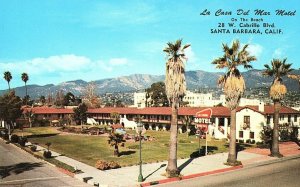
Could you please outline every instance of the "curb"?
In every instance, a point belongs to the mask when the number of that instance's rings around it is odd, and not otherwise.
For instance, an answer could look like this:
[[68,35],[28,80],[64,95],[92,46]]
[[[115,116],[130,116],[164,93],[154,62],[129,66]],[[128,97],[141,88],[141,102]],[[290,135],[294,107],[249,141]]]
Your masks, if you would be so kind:
[[235,166],[228,168],[221,169],[210,171],[200,173],[192,174],[181,177],[172,178],[159,180],[145,183],[140,184],[141,187],[150,186],[161,184],[178,181],[195,178],[198,177],[204,176],[221,173],[227,172],[235,170],[244,168],[245,169],[257,167],[271,164],[294,159],[300,158],[300,155],[294,155],[292,156],[288,156],[271,160],[265,161],[244,166],[243,165],[237,166]]
[[260,162],[256,163],[254,163],[244,166],[245,170],[247,168],[259,167],[260,166],[269,165],[271,164],[280,162],[294,159],[300,158],[300,155],[293,155],[291,156],[286,156],[281,158],[277,158],[270,160]]
[[192,174],[180,177],[171,178],[159,180],[158,181],[154,181],[140,184],[141,187],[150,186],[154,185],[167,183],[172,182],[179,181],[183,180],[190,179],[203,176],[215,174],[220,173],[231,171],[243,168],[243,165],[239,165],[241,166],[235,166],[227,168],[214,170],[213,171],[209,171],[200,173]]

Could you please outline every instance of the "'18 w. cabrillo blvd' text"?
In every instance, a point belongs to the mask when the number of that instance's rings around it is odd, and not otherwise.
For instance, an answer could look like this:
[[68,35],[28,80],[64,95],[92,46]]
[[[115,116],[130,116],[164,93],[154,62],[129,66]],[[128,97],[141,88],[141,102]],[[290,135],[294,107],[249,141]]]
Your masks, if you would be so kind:
[[211,34],[283,34],[282,30],[280,29],[263,29],[265,30],[257,29],[242,29],[238,28],[240,29],[211,29]]

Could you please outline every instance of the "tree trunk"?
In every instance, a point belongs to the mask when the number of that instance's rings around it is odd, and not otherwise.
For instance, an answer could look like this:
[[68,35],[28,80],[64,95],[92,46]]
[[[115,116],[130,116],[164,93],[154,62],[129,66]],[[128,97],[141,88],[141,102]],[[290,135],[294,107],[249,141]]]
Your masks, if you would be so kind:
[[229,152],[227,162],[230,165],[236,165],[237,160],[236,143],[236,109],[232,109],[234,110],[231,110],[231,114],[230,127],[230,137],[229,148]]
[[274,101],[274,123],[273,130],[272,145],[271,152],[270,156],[277,157],[282,157],[282,156],[279,151],[279,132],[278,128],[279,122],[279,113],[281,106],[280,102],[278,101]]
[[[25,96],[29,95],[27,93],[27,85],[25,81],[25,89],[26,95]],[[26,103],[27,105],[27,100]]]
[[172,104],[172,115],[171,119],[170,138],[169,157],[168,161],[168,165],[166,169],[167,175],[167,177],[174,177],[179,175],[179,171],[177,167],[177,144],[178,126],[178,99],[175,99],[174,97]]
[[27,85],[25,81],[25,86],[26,94],[25,99],[26,97],[26,104],[25,102],[26,106],[28,103],[28,99],[27,94],[28,96],[27,91]]

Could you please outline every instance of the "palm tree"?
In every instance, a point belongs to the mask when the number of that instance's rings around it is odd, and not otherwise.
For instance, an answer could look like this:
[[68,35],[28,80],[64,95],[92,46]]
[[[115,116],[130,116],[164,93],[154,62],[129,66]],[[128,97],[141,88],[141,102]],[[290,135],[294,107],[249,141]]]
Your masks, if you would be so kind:
[[223,87],[227,105],[231,112],[230,136],[229,151],[227,162],[228,165],[238,165],[241,163],[236,160],[236,108],[238,107],[240,99],[244,92],[245,88],[245,82],[242,75],[241,75],[239,69],[238,71],[238,66],[242,66],[246,69],[249,69],[253,67],[249,63],[256,60],[256,56],[251,56],[247,50],[248,44],[244,45],[242,49],[238,40],[235,40],[230,48],[227,44],[223,44],[223,49],[224,55],[214,60],[212,64],[216,65],[216,69],[222,69],[226,67],[227,71],[224,76],[221,76],[218,81],[218,84]]
[[4,78],[7,82],[8,84],[9,90],[10,92],[10,82],[12,78],[12,76],[10,72],[9,71],[5,71],[7,72],[4,72]]
[[271,152],[270,156],[277,157],[282,157],[282,156],[279,151],[279,133],[278,129],[279,119],[279,112],[281,107],[281,103],[280,102],[284,97],[287,91],[287,90],[286,86],[282,83],[282,77],[287,75],[289,72],[293,70],[291,67],[292,64],[288,64],[286,63],[287,59],[286,58],[282,60],[278,59],[273,59],[271,62],[271,67],[267,64],[263,65],[267,68],[263,71],[263,75],[267,76],[274,77],[273,82],[270,88],[269,94],[274,103],[274,123],[273,132],[272,143]]
[[166,170],[167,174],[167,177],[173,177],[179,175],[179,171],[177,167],[177,145],[178,123],[178,113],[179,103],[180,99],[184,96],[186,89],[185,74],[184,76],[185,70],[185,65],[184,63],[187,59],[184,54],[184,50],[190,46],[189,44],[182,46],[182,39],[175,41],[175,43],[168,42],[167,47],[163,50],[166,54],[167,59],[166,66],[166,79],[165,77],[166,94],[171,104],[172,112],[171,120],[170,137],[170,143],[168,165]]
[[28,95],[27,92],[27,82],[29,79],[29,77],[27,73],[22,73],[21,78],[24,83],[25,83],[26,93],[26,97]]
[[27,96],[28,96],[27,89],[27,82],[29,79],[29,77],[27,73],[22,73],[21,78],[22,80],[25,84],[26,95],[25,94],[26,102],[26,106],[27,104],[28,97]]

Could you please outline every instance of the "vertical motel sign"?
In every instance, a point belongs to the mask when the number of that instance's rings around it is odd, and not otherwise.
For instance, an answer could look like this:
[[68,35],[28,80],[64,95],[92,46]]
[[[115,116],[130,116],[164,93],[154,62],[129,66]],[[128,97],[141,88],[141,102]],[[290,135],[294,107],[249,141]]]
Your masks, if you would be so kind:
[[209,125],[212,113],[212,109],[210,108],[206,109],[200,111],[196,113],[194,123],[195,121],[196,127],[197,129],[201,129],[202,131],[207,132],[208,130],[208,125]]

